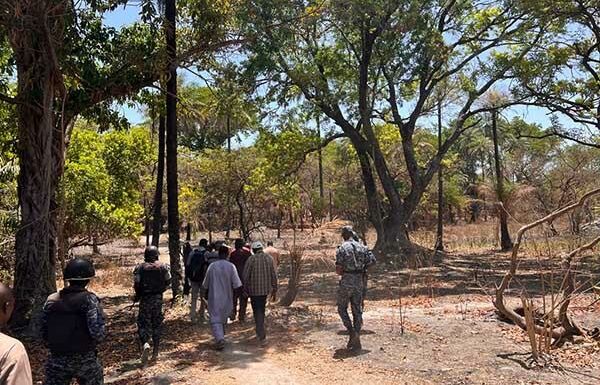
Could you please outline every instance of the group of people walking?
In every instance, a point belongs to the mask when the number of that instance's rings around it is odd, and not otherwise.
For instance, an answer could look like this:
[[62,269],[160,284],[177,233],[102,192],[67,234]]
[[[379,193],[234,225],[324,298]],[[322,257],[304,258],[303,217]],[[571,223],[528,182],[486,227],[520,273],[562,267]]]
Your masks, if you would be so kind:
[[[265,252],[265,248],[261,242],[254,242],[251,247],[247,246],[242,239],[236,239],[233,250],[221,242],[217,242],[214,246],[208,245],[208,241],[202,238],[198,247],[192,250],[186,258],[185,269],[186,280],[189,284],[191,292],[190,317],[192,322],[197,322],[205,319],[204,311],[208,310],[210,324],[215,343],[215,348],[219,350],[223,349],[225,345],[225,327],[229,319],[234,322],[236,318],[241,322],[245,322],[247,303],[250,298],[256,327],[256,335],[261,345],[266,344],[266,334],[264,322],[267,299],[270,295],[275,302],[278,285],[276,262],[273,257]],[[199,315],[197,311],[199,299],[201,301]]]
[[[236,240],[232,251],[223,241],[211,245],[203,238],[195,249],[190,248],[184,257],[186,288],[185,294],[191,294],[190,315],[193,324],[204,320],[207,309],[215,349],[222,350],[226,344],[225,336],[228,320],[245,322],[248,299],[251,304],[258,342],[263,347],[267,341],[265,315],[268,298],[275,302],[278,288],[277,266],[279,262],[279,253],[270,243],[266,249],[261,242],[255,242],[250,246],[240,239]],[[97,346],[106,336],[106,317],[97,296],[86,288],[96,273],[90,261],[78,258],[69,261],[64,270],[65,288],[49,296],[43,308],[40,325],[42,338],[50,352],[46,365],[44,385],[69,385],[74,378],[80,384],[103,385],[103,369],[97,354]],[[160,262],[158,248],[149,245],[144,252],[144,261],[136,266],[133,273],[134,301],[139,302],[137,322],[142,366],[158,358],[164,317],[163,310],[163,294],[170,285],[171,277],[169,266]],[[358,239],[352,228],[347,226],[342,229],[343,242],[336,252],[336,273],[341,276],[337,294],[337,310],[349,335],[348,350],[361,350],[360,334],[362,326],[363,299],[366,292],[366,272],[375,262],[374,256]],[[28,385],[32,383],[30,367],[24,347],[19,341],[0,333],[0,384],[13,385]],[[0,329],[6,326],[14,306],[14,299],[9,288],[0,283]],[[352,311],[352,320],[348,312],[348,304]]]

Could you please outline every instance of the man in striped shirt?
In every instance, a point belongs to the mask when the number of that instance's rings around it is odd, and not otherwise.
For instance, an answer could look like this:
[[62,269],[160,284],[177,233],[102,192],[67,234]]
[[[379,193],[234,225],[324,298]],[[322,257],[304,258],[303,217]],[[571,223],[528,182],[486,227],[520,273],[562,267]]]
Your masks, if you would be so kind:
[[266,344],[266,332],[264,323],[265,319],[265,312],[267,296],[272,295],[272,301],[276,300],[277,284],[277,275],[272,257],[265,253],[261,242],[254,242],[252,245],[253,254],[247,261],[244,267],[243,277],[244,287],[250,297],[256,326],[256,335],[261,345]]

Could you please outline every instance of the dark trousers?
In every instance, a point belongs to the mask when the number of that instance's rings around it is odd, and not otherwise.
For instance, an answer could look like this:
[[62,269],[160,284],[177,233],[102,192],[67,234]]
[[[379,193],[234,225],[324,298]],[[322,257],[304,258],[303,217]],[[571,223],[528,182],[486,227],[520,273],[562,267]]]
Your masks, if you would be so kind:
[[[362,285],[352,286],[354,285],[344,285],[340,283],[337,294],[337,301],[338,312],[344,325],[350,332],[354,331],[360,333],[362,326],[362,315],[363,309],[362,310],[363,297],[362,299],[363,290]],[[353,320],[351,321],[348,311],[348,304],[351,305]],[[362,277],[360,282],[362,283]]]
[[184,279],[183,294],[184,296],[188,296],[190,294],[191,286],[189,281],[187,277],[187,275]]
[[138,332],[142,345],[147,342],[152,338],[153,343],[156,347],[159,344],[160,340],[162,325],[164,318],[162,309],[163,305],[163,301],[162,294],[142,296],[139,303],[139,311],[137,320]]
[[92,352],[63,355],[51,354],[46,364],[46,372],[44,385],[67,385],[71,384],[73,379],[76,379],[78,384],[83,385],[100,385],[104,384],[103,370],[102,365],[95,352]]
[[256,326],[256,334],[259,339],[262,340],[266,338],[265,323],[265,312],[266,306],[267,296],[251,296],[251,305],[253,310],[253,314]]
[[246,313],[248,300],[248,296],[241,291],[243,290],[235,290],[233,296],[233,309],[231,317],[232,321],[236,318],[236,314],[238,314],[238,302],[239,304],[239,320],[244,321],[246,317]]

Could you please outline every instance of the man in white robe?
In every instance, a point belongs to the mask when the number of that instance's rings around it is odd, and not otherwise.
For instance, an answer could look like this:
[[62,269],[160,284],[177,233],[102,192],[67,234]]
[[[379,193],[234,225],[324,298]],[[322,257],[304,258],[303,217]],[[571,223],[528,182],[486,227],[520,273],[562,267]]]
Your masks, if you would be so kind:
[[219,259],[209,265],[205,278],[202,285],[203,293],[208,292],[208,309],[212,333],[215,340],[215,349],[222,350],[225,345],[224,328],[233,309],[233,291],[241,288],[242,284],[234,265],[227,260],[229,253],[229,248],[226,246],[221,246],[218,251],[219,255]]

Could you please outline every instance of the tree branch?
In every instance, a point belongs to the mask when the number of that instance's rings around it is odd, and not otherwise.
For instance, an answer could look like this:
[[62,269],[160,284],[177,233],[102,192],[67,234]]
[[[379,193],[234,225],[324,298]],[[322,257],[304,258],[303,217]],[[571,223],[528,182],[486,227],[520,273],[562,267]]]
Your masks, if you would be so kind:
[[19,102],[16,98],[0,93],[0,101],[10,104],[18,104]]
[[311,153],[315,152],[325,147],[332,142],[338,139],[348,137],[345,133],[338,133],[322,139],[318,145],[311,147],[305,150],[302,156],[302,158],[298,163],[298,164],[294,169],[289,171],[284,174],[286,178],[298,172],[299,169],[301,168],[305,161],[307,156]]
[[[534,228],[546,223],[551,223],[557,218],[572,210],[582,206],[592,197],[600,194],[600,187],[585,194],[576,202],[561,208],[544,217],[526,225],[521,227],[518,231],[511,255],[509,271],[505,275],[500,284],[496,290],[496,295],[493,301],[494,306],[505,316],[523,329],[527,329],[525,319],[512,309],[507,307],[504,298],[504,293],[512,280],[515,277],[518,265],[518,255],[525,233]],[[593,241],[573,251],[569,254],[572,258],[579,253],[596,245],[600,240],[598,238]],[[551,332],[553,338],[561,339],[568,331],[563,324],[563,327],[554,329]],[[544,327],[536,326],[535,330],[537,334],[547,334],[548,330]]]
[[552,131],[541,135],[530,135],[518,134],[517,137],[519,139],[523,138],[536,139],[545,139],[551,137],[558,137],[567,140],[572,141],[578,144],[595,148],[600,149],[600,144],[584,141],[575,137],[571,136],[567,134],[556,131]]

